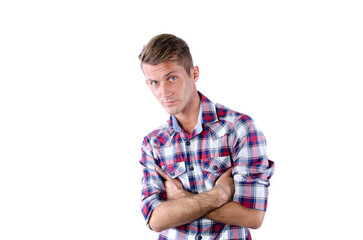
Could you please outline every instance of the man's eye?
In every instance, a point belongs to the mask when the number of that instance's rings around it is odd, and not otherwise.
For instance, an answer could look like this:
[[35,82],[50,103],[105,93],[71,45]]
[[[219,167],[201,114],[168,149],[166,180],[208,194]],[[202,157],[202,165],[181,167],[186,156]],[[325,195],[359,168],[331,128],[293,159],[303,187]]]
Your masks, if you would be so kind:
[[155,86],[159,83],[156,81],[150,81],[150,84],[151,86]]
[[176,77],[174,76],[172,76],[168,79],[171,81],[175,81],[176,79]]

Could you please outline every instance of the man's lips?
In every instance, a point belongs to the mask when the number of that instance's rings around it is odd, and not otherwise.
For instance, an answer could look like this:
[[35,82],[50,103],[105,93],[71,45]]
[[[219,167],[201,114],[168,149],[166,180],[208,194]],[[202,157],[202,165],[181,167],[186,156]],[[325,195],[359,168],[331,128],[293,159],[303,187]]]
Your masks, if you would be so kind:
[[164,101],[164,103],[166,106],[170,106],[175,104],[177,101],[175,100],[167,100],[169,101]]

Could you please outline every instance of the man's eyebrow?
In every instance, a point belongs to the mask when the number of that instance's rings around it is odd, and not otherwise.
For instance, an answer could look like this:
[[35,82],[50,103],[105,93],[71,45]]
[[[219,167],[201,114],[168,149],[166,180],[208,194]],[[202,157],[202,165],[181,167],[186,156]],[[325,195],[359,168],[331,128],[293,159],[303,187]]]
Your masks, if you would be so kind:
[[176,72],[177,71],[172,71],[164,75],[164,77],[167,77]]
[[[166,78],[171,75],[175,73],[177,71],[171,71],[163,76],[165,77],[163,78]],[[146,79],[146,81],[156,81],[158,80],[150,79]]]

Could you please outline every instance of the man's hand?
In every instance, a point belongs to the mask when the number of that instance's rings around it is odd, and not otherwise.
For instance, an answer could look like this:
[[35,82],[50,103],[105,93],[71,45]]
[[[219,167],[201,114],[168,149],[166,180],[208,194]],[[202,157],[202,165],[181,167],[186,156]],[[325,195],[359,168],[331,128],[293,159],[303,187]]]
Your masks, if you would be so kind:
[[182,184],[179,180],[171,178],[166,174],[163,171],[160,167],[156,167],[156,170],[159,174],[164,180],[164,184],[167,198],[167,200],[179,199],[180,198],[189,196],[194,195],[183,188]]
[[[156,170],[159,174],[164,180],[164,183],[167,199],[168,200],[176,199],[193,195],[193,193],[191,193],[184,189],[181,182],[179,180],[171,178],[166,174],[163,171],[160,167],[157,167]],[[216,185],[218,185],[224,188],[228,193],[231,197],[233,197],[234,191],[234,181],[232,175],[231,176],[232,171],[232,167],[231,167],[224,173],[221,176],[216,182]],[[226,196],[228,197],[227,193]]]

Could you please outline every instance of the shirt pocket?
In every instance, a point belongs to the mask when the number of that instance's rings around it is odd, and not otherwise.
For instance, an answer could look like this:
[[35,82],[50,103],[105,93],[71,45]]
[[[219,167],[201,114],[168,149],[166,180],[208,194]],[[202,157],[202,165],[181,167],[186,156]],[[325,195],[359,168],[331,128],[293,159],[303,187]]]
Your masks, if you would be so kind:
[[232,167],[231,157],[229,156],[219,156],[221,157],[216,157],[205,159],[202,160],[202,165],[203,179],[204,179],[207,190],[212,189],[210,188],[214,187],[216,181],[228,168]]
[[185,162],[176,162],[174,163],[161,166],[162,170],[170,177],[175,179],[176,178],[180,177],[182,175],[186,172],[186,169]]

